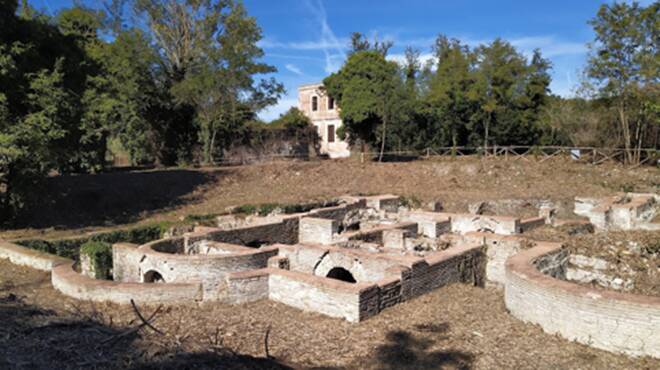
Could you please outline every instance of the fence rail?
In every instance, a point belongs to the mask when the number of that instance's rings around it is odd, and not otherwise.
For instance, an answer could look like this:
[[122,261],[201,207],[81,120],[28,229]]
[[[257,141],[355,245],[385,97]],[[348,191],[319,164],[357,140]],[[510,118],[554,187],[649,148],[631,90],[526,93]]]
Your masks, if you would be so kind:
[[[660,163],[660,149],[647,148],[637,149],[590,147],[544,146],[502,146],[480,147],[456,146],[458,147],[448,147],[428,148],[421,151],[398,151],[384,152],[383,155],[386,159],[390,158],[403,157],[431,158],[436,157],[462,157],[474,155],[485,157],[503,157],[507,160],[516,160],[545,162],[550,159],[560,157],[567,157],[575,161],[596,165],[609,161],[617,161],[628,165],[634,168],[644,165],[656,165]],[[367,152],[362,154],[363,160],[376,158],[380,157],[380,152]],[[626,159],[630,153],[639,160],[634,163],[627,163]]]
[[[620,148],[549,146],[498,146],[482,147],[456,146],[431,148],[415,151],[408,150],[383,152],[384,160],[403,160],[426,159],[444,157],[458,157],[477,156],[489,158],[494,157],[502,157],[506,160],[512,160],[544,162],[553,158],[569,158],[577,162],[587,163],[597,165],[609,161],[614,161],[622,163],[632,168],[644,165],[660,165],[660,149],[647,148],[628,150]],[[310,159],[310,155],[302,154],[269,154],[267,155],[253,155],[237,156],[231,159],[218,158],[214,161],[214,165],[223,166],[233,166],[277,159]],[[374,151],[372,152],[363,152],[359,154],[362,161],[378,160],[380,152]],[[640,160],[635,163],[627,163],[627,154],[635,154]]]

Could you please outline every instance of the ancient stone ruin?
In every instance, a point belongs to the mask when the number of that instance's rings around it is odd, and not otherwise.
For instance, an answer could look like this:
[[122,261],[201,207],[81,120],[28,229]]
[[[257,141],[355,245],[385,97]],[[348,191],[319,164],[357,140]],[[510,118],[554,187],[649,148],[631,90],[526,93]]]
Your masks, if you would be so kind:
[[[326,205],[296,213],[274,212],[266,216],[219,216],[216,227],[197,226],[192,231],[141,245],[122,243],[113,245],[112,280],[99,280],[82,273],[91,269],[60,258],[48,258],[8,243],[0,244],[0,257],[10,258],[14,262],[52,270],[52,283],[61,293],[84,300],[126,303],[133,299],[144,303],[218,302],[234,304],[269,299],[304,310],[357,322],[367,319],[392,306],[452,283],[496,286],[504,289],[506,305],[512,315],[522,320],[538,324],[546,331],[599,348],[636,355],[660,356],[660,298],[626,293],[628,281],[614,283],[601,273],[603,261],[569,253],[561,244],[528,239],[524,234],[540,226],[594,226],[598,229],[619,228],[657,228],[652,221],[658,211],[658,196],[643,194],[622,194],[604,199],[576,198],[575,213],[590,219],[559,219],[550,201],[540,205],[537,216],[525,218],[480,214],[479,209],[466,214],[442,212],[439,204],[432,204],[428,210],[404,208],[399,197],[391,195],[342,197]],[[586,280],[602,280],[607,290],[581,284]]]

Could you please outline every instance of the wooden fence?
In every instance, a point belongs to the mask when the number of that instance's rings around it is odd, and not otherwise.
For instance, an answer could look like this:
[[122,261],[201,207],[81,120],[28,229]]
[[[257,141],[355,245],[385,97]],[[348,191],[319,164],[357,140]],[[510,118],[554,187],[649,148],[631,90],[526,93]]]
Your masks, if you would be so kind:
[[[476,147],[458,146],[454,147],[427,148],[421,151],[396,151],[383,153],[384,158],[389,160],[399,158],[419,158],[476,156],[489,157],[502,157],[506,160],[516,160],[544,162],[553,158],[569,158],[575,161],[596,165],[608,161],[614,161],[626,164],[632,167],[638,167],[644,165],[660,165],[660,149],[639,149],[629,150],[618,148],[578,147],[552,146],[506,146]],[[362,153],[363,161],[367,159],[373,160],[380,156],[379,152]],[[638,162],[630,164],[626,162],[627,154],[634,154],[639,158]]]

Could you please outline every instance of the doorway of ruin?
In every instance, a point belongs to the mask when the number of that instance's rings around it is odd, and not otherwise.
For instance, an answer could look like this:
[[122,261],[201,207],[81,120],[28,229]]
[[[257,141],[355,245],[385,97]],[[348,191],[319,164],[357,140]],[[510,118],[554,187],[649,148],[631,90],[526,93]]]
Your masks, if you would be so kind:
[[161,283],[165,282],[162,276],[159,272],[153,270],[147,271],[144,276],[144,282],[147,283]]
[[350,283],[356,283],[356,281],[352,274],[347,270],[341,267],[335,267],[330,270],[326,276],[326,277],[339,280]]

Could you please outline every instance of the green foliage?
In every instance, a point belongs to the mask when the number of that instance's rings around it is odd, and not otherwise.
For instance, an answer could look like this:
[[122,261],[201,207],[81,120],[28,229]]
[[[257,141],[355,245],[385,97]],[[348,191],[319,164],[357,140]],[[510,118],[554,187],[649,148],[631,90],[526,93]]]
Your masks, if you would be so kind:
[[400,75],[398,65],[394,62],[387,61],[382,52],[369,50],[361,50],[351,54],[341,70],[324,79],[324,84],[329,95],[335,99],[341,108],[340,114],[349,142],[354,145],[360,143],[375,146],[380,146],[381,152],[385,149],[387,141],[388,122],[391,126],[398,126],[407,120],[405,105],[406,99],[404,85]]
[[82,245],[88,242],[100,242],[110,244],[122,242],[126,242],[138,244],[144,244],[161,238],[171,225],[171,223],[165,222],[153,224],[125,229],[120,229],[107,232],[97,233],[89,236],[52,240],[34,239],[17,241],[17,244],[33,249],[49,253],[68,258],[77,259]]
[[80,246],[80,254],[88,257],[96,279],[111,279],[111,270],[113,265],[112,252],[112,245],[105,242],[89,241]]
[[[596,35],[595,41],[590,44],[591,53],[586,71],[593,84],[594,95],[610,102],[611,115],[618,123],[617,131],[620,135],[619,144],[627,149],[639,149],[647,142],[652,142],[657,148],[658,142],[658,128],[660,121],[658,102],[660,98],[660,86],[657,81],[660,70],[660,58],[658,58],[658,27],[660,23],[660,2],[655,2],[645,8],[636,3],[616,2],[601,5],[595,18],[590,21]],[[640,152],[627,151],[627,161],[637,163],[640,159]]]
[[244,205],[238,206],[233,208],[231,213],[234,214],[246,214],[248,215],[257,213],[258,207],[254,205],[251,205],[247,204],[249,205]]
[[311,120],[301,111],[298,108],[292,107],[285,113],[280,115],[280,117],[274,120],[269,125],[274,128],[283,128],[291,130],[303,129],[307,127],[312,126]]
[[[257,111],[275,103],[284,90],[274,79],[257,77],[276,71],[273,67],[260,62],[263,52],[256,43],[263,37],[255,18],[249,16],[241,1],[115,0],[105,8],[109,14],[80,5],[61,10],[54,18],[37,12],[25,2],[19,9],[16,0],[7,0],[0,7],[0,219],[7,220],[17,214],[46,173],[97,172],[103,170],[111,143],[119,143],[133,164],[157,163],[169,165],[195,162],[201,143],[204,161],[209,162],[225,147],[244,136],[246,123],[253,120]],[[121,12],[132,8],[134,17],[128,23]]]

